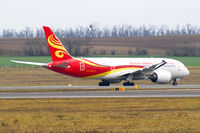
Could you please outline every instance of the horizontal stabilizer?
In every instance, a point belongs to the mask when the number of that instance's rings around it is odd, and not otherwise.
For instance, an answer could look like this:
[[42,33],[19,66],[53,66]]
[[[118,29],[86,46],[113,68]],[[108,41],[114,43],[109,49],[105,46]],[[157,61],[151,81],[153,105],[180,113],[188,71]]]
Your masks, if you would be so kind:
[[54,67],[64,68],[68,68],[69,66],[68,67],[69,62],[65,62],[60,64],[54,65]]
[[32,62],[19,61],[13,60],[9,60],[12,62],[24,64],[35,65],[40,66],[44,66],[42,67],[48,66],[48,63],[44,63]]

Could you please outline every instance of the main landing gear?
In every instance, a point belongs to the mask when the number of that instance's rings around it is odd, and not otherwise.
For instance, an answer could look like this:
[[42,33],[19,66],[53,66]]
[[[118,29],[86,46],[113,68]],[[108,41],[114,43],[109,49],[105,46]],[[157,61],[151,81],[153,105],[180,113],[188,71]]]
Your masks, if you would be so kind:
[[123,85],[124,86],[134,86],[134,83],[132,82],[126,81],[128,82],[124,82]]
[[179,85],[177,83],[177,79],[173,79],[173,86]]
[[103,81],[99,83],[99,86],[110,86],[110,83],[108,82]]

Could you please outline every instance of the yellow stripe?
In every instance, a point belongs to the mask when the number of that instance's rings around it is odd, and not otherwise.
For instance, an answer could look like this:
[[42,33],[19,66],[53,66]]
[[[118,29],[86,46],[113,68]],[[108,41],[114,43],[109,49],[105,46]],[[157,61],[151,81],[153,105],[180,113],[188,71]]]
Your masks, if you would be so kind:
[[78,60],[85,63],[89,65],[100,67],[106,67],[108,66],[97,65],[88,61],[81,59],[76,59]]
[[130,67],[128,68],[122,68],[113,70],[99,74],[91,76],[85,77],[83,78],[89,79],[94,78],[98,78],[106,75],[115,73],[120,71],[134,69],[139,69],[141,68],[134,67]]

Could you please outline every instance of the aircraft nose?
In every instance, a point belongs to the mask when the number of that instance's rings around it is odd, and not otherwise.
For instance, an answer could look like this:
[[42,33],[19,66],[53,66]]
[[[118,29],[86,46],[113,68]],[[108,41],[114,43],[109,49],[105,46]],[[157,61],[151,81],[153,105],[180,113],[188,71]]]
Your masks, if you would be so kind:
[[189,70],[185,67],[184,74],[186,76],[188,76],[190,74]]

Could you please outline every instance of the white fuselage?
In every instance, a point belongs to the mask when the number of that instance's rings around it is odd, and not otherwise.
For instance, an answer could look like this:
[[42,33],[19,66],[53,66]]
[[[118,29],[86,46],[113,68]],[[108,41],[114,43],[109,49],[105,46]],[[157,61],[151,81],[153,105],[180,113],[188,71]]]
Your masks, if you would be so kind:
[[[167,63],[163,66],[154,71],[165,70],[170,72],[172,76],[172,78],[176,78],[177,79],[182,78],[189,75],[189,72],[185,65],[179,61],[173,59],[163,58],[86,58],[86,59],[99,64],[104,65],[112,66],[114,67],[110,69],[115,69],[114,66],[130,65],[134,65],[147,67],[152,65],[155,64],[162,62],[162,60],[166,61]],[[131,70],[126,70],[114,73],[109,74],[102,77],[100,78],[111,79],[123,74],[123,73],[127,73],[127,71],[133,72],[138,70],[139,69],[135,69]]]

